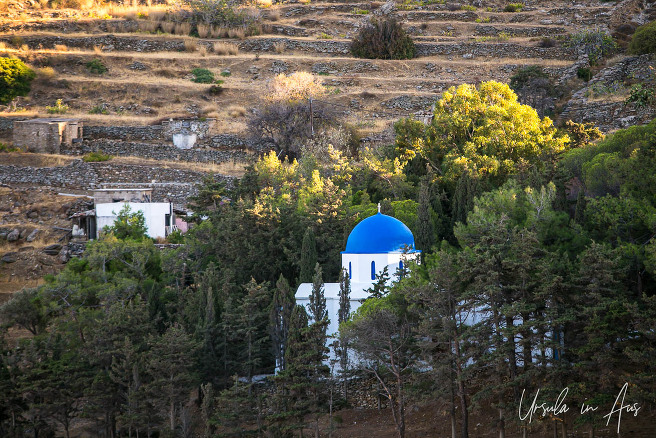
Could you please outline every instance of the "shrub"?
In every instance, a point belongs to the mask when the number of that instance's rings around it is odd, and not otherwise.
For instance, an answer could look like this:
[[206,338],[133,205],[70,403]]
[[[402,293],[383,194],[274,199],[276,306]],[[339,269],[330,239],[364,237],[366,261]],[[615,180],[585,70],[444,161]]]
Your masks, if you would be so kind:
[[522,3],[508,3],[504,8],[504,12],[509,12],[513,13],[515,12],[519,12],[524,8],[524,4]]
[[101,60],[97,59],[94,59],[86,63],[86,67],[89,72],[91,73],[98,74],[103,74],[107,72],[108,70],[107,68]]
[[475,11],[478,9],[475,6],[471,5],[462,5],[460,8],[461,10],[466,11]]
[[189,38],[188,38],[183,41],[185,51],[190,52],[194,52],[198,49],[198,45],[195,39]]
[[638,27],[634,33],[628,48],[629,52],[636,55],[641,54],[656,53],[656,21],[655,21],[648,24]]
[[238,47],[232,44],[227,43],[223,42],[217,42],[213,44],[213,50],[216,54],[223,55],[237,55],[239,51]]
[[220,81],[221,83],[217,84],[211,86],[208,91],[210,95],[216,95],[214,96],[221,94],[224,90],[221,84],[222,83],[224,82],[222,81]]
[[280,54],[284,53],[284,52],[286,48],[286,43],[283,41],[279,41],[281,42],[275,42],[273,46],[276,53]]
[[543,71],[542,67],[535,65],[532,66],[524,67],[518,70],[517,73],[512,76],[510,82],[510,87],[516,92],[521,89],[530,81],[537,78],[548,78],[548,75]]
[[210,70],[202,68],[196,68],[191,72],[194,77],[192,81],[197,83],[210,84],[215,82],[215,78],[213,73]]
[[599,30],[584,30],[570,35],[564,44],[565,47],[574,48],[581,50],[588,55],[589,61],[591,65],[597,64],[600,60],[614,52],[618,45],[609,33]]
[[651,105],[654,103],[656,97],[653,88],[644,86],[644,85],[639,83],[632,86],[629,96],[626,101],[626,103],[633,103],[636,107],[641,108]]
[[577,77],[587,82],[588,81],[592,78],[592,74],[590,69],[582,67],[577,69]]
[[109,114],[109,111],[102,105],[95,105],[89,112],[89,114],[101,114],[105,115]]
[[553,38],[545,37],[541,39],[538,45],[539,47],[544,48],[550,48],[555,46],[556,45],[556,41]]
[[100,151],[91,152],[83,156],[82,159],[85,162],[98,162],[109,161],[112,157],[111,155],[105,154],[102,151],[98,150]]
[[35,72],[24,64],[20,59],[0,58],[0,104],[8,104],[15,98],[19,96],[26,96],[30,90],[32,82],[36,76]]
[[22,152],[22,150],[20,148],[11,146],[7,144],[0,142],[0,152],[6,153],[15,152]]
[[54,106],[46,106],[46,109],[49,114],[64,114],[69,110],[69,106],[63,103],[62,99],[57,99],[57,100]]
[[184,242],[184,234],[179,230],[175,230],[169,234],[166,238],[167,242],[171,244],[183,244]]
[[362,28],[351,44],[350,50],[355,57],[374,59],[409,59],[414,57],[416,50],[415,45],[411,38],[406,33],[400,24],[393,18],[372,20],[371,24]]

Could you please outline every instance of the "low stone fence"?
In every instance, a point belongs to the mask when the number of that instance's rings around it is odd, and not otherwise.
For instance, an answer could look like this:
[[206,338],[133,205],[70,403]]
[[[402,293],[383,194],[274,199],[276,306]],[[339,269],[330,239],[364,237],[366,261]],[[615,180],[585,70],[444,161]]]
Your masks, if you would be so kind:
[[216,163],[233,161],[244,162],[249,160],[252,155],[243,150],[192,149],[179,149],[171,145],[155,144],[101,139],[81,142],[66,148],[62,147],[61,153],[68,155],[83,155],[92,152],[100,151],[113,156],[131,156],[156,160],[207,163]]

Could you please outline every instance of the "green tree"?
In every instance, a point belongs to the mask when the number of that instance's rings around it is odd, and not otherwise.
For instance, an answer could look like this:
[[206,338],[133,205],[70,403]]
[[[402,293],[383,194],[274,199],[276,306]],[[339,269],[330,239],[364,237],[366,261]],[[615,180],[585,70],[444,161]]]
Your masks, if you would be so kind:
[[383,270],[378,274],[376,274],[376,280],[374,283],[367,291],[370,295],[371,298],[380,298],[387,294],[390,288],[389,281],[390,283],[390,278],[388,270],[388,266],[385,266]]
[[0,58],[0,104],[9,104],[14,99],[19,96],[26,96],[30,91],[32,82],[36,76],[35,72],[24,64],[21,60],[13,58]]
[[559,135],[548,116],[541,120],[533,108],[519,103],[515,94],[507,85],[488,80],[477,87],[467,84],[450,88],[436,104],[433,121],[422,130],[415,126],[418,122],[408,119],[401,120],[395,124],[397,153],[408,159],[418,157],[431,168],[452,194],[454,186],[462,174],[468,172],[472,178],[482,180],[484,188],[501,185],[509,176],[526,173],[530,169],[548,173],[552,172],[556,157],[567,149],[568,137]]
[[304,234],[301,248],[300,269],[300,274],[299,283],[306,283],[311,282],[315,271],[315,266],[317,263],[317,256],[316,239],[312,227],[308,227]]
[[276,284],[273,297],[270,314],[270,327],[271,337],[273,345],[277,368],[280,370],[285,370],[285,361],[284,361],[289,332],[289,322],[295,303],[295,297],[293,291],[285,278],[281,274]]
[[189,335],[178,325],[171,325],[162,336],[152,336],[149,341],[150,349],[147,356],[147,371],[152,379],[148,389],[164,418],[168,417],[168,429],[172,432],[176,431],[177,421],[182,411],[182,404],[188,399],[188,395],[197,382],[196,377],[193,372],[194,357],[197,351],[197,345]]
[[422,250],[423,255],[424,254],[431,251],[435,241],[435,236],[433,218],[433,212],[431,204],[430,187],[427,181],[423,181],[420,186],[419,191],[419,197],[417,211],[416,229],[417,231],[415,235],[416,239],[416,248]]
[[38,289],[24,289],[13,294],[10,300],[0,306],[0,323],[5,327],[12,327],[17,326],[25,329],[34,335],[38,335],[44,330],[47,319],[42,305],[41,304]]
[[112,233],[117,238],[123,240],[127,239],[138,240],[144,240],[147,236],[147,230],[143,213],[142,211],[131,212],[130,205],[126,203],[119,212],[113,225],[105,228],[103,231],[107,233]]
[[235,335],[244,342],[244,350],[238,361],[247,379],[248,383],[252,383],[252,378],[254,374],[268,364],[271,354],[270,336],[268,336],[269,306],[271,302],[271,295],[266,283],[260,285],[252,278],[244,287],[244,295],[238,310],[240,316],[237,327],[234,327]]
[[322,277],[322,270],[320,265],[316,263],[314,268],[314,272],[312,290],[309,299],[308,309],[313,321],[318,322],[327,317],[326,300],[324,294],[324,283]]

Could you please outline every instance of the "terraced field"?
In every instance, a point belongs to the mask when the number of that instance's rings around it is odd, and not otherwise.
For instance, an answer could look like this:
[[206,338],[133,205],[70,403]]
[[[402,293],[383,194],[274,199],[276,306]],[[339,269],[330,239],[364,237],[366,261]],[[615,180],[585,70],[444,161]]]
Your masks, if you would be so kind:
[[[59,99],[69,107],[67,116],[82,117],[87,125],[124,126],[150,125],[171,118],[206,117],[216,118],[215,132],[247,137],[246,121],[261,103],[267,81],[277,74],[308,70],[321,77],[328,93],[322,100],[357,128],[364,138],[390,140],[392,123],[399,118],[427,112],[442,92],[450,86],[493,79],[506,82],[522,66],[541,65],[560,84],[573,93],[586,85],[576,74],[578,67],[589,65],[578,48],[564,47],[567,35],[591,28],[611,31],[632,19],[642,20],[653,11],[641,0],[627,0],[617,3],[589,1],[531,1],[520,12],[504,12],[505,2],[477,0],[471,3],[433,3],[408,0],[398,4],[340,0],[307,3],[289,2],[260,9],[261,35],[242,38],[198,38],[162,33],[164,25],[152,19],[117,18],[88,18],[88,14],[70,10],[58,11],[26,9],[0,24],[2,52],[20,57],[50,72],[41,75],[29,97],[19,102],[20,116],[45,115],[47,107]],[[370,18],[392,8],[417,44],[417,58],[402,61],[364,60],[350,56],[349,41]],[[208,94],[209,85],[192,83],[190,72],[199,67],[206,68],[225,81],[222,94]],[[85,64],[94,59],[99,59],[109,68],[105,74],[91,74]],[[568,108],[575,118],[577,109]],[[560,103],[564,107],[569,95]],[[592,69],[598,72],[604,65]]]

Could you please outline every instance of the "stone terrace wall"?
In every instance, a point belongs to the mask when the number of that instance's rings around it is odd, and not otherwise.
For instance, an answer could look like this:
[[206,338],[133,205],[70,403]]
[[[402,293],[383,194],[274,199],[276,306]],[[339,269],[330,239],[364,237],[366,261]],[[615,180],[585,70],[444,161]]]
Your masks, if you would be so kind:
[[[108,185],[126,187],[153,187],[153,201],[159,201],[169,199],[177,203],[185,203],[187,198],[196,193],[195,185],[200,182],[205,174],[201,172],[187,170],[131,165],[117,165],[106,162],[100,163],[86,163],[81,160],[75,160],[67,166],[36,168],[7,165],[0,165],[0,183],[9,184],[19,184],[33,186],[49,186],[82,190],[88,190]],[[230,185],[234,178],[216,175]]]
[[149,126],[84,126],[83,131],[83,139],[110,139],[119,140],[142,141],[156,141],[162,139],[163,127],[160,125],[153,125]]
[[417,56],[446,55],[470,55],[484,57],[513,58],[531,58],[554,59],[577,60],[577,54],[575,50],[560,48],[544,48],[528,46],[515,43],[495,43],[493,44],[472,42],[474,43],[460,43],[456,44],[444,43],[416,43],[417,51]]
[[68,155],[82,155],[91,152],[101,151],[114,156],[130,156],[158,160],[209,163],[213,163],[232,161],[247,161],[251,155],[242,150],[191,149],[179,149],[171,145],[155,144],[101,139],[101,140],[86,141],[77,144],[71,147],[62,148],[61,153]]
[[[485,43],[417,43],[417,56],[444,55],[457,55],[472,54],[476,56],[487,56],[515,58],[576,59],[576,51],[562,48],[545,48],[526,46],[514,43],[497,43],[493,44]],[[184,43],[182,39],[160,39],[144,37],[131,37],[125,36],[118,38],[112,35],[81,37],[74,37],[43,35],[23,36],[26,44],[31,48],[35,48],[40,45],[47,48],[51,48],[58,44],[64,44],[71,47],[79,47],[91,49],[95,46],[103,46],[105,51],[119,50],[143,52],[170,51],[184,51]],[[236,43],[241,51],[264,51],[271,52],[275,51],[274,44],[284,42],[288,49],[308,52],[327,53],[341,55],[349,53],[350,41],[312,40],[299,40],[284,38],[260,38],[246,40]],[[198,44],[209,46],[211,41],[198,40]],[[10,36],[0,37],[0,41],[9,42]]]

